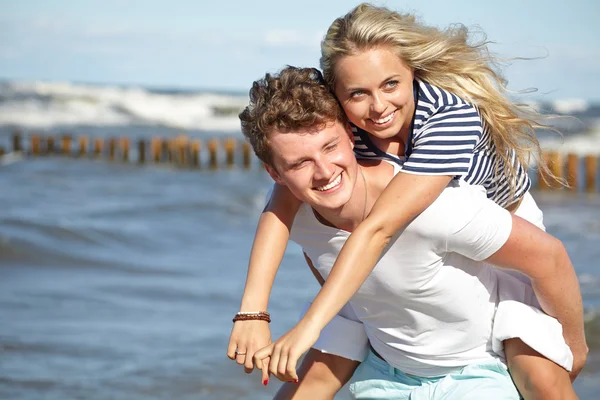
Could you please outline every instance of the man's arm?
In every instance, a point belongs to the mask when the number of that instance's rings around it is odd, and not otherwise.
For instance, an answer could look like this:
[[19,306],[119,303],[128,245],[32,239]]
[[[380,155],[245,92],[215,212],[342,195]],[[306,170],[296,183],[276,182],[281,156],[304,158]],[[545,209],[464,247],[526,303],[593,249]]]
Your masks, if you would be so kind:
[[333,399],[336,394],[350,378],[360,363],[356,361],[351,360],[331,354],[326,354],[314,349],[310,349],[305,356],[298,372],[299,380],[298,384],[286,382],[281,386],[274,399],[277,400],[326,400]]
[[[239,311],[246,312],[266,311],[273,282],[286,248],[292,223],[301,203],[289,191],[287,187],[275,184],[272,195],[260,218],[255,236],[250,258],[246,283]],[[258,320],[236,321],[233,326],[227,351],[228,357],[243,365],[246,372],[251,372],[254,367],[252,358],[256,350],[271,342],[270,330],[267,322]],[[240,356],[235,353],[236,349],[245,354]]]
[[584,366],[588,350],[585,338],[583,315],[583,304],[579,285],[576,273],[562,242],[523,219],[512,215],[512,230],[505,244],[486,261],[498,266],[515,270],[527,275],[531,280],[533,289],[544,311],[555,318],[561,323],[565,340],[573,352],[574,360],[571,376],[574,379]]

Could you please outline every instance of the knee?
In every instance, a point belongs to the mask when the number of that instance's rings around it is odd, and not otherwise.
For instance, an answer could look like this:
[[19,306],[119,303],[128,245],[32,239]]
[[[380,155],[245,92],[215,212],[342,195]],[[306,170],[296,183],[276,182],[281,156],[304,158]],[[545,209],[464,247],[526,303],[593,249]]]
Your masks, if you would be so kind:
[[574,394],[570,380],[567,371],[561,369],[556,366],[543,365],[538,368],[529,371],[524,381],[524,393],[521,393],[525,399],[555,400],[561,400],[573,398],[571,394]]

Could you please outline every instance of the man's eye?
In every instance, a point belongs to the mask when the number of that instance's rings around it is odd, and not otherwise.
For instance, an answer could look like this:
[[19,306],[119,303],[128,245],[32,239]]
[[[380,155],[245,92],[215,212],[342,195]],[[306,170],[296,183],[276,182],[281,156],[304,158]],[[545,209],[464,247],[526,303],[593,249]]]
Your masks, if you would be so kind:
[[299,169],[306,165],[306,161],[302,161],[297,163],[292,166],[292,169]]

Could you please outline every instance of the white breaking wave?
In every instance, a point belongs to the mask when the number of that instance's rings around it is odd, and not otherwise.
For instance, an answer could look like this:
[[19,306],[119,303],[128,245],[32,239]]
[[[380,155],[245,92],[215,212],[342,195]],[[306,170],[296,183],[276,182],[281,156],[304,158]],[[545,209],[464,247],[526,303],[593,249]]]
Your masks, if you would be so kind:
[[600,155],[600,121],[593,129],[593,130],[584,134],[572,135],[561,137],[557,135],[540,140],[541,147],[545,150],[557,151],[561,153],[573,153],[581,156],[588,155]]
[[170,127],[180,129],[230,131],[239,131],[240,125],[237,115],[248,102],[248,96],[201,92],[177,92],[163,93],[138,87],[101,86],[67,83],[14,82],[0,84],[0,125],[14,125],[36,128],[47,128],[55,126],[88,125],[93,126],[150,125]]

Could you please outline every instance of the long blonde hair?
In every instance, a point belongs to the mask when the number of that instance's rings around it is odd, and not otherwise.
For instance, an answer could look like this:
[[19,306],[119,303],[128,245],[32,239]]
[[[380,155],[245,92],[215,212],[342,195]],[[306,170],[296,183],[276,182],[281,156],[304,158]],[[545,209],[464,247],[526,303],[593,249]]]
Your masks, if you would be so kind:
[[530,106],[513,103],[508,97],[507,83],[498,70],[498,60],[489,53],[485,38],[477,43],[469,43],[469,30],[463,25],[457,24],[443,30],[418,23],[413,15],[394,12],[386,8],[363,3],[332,23],[321,45],[321,67],[328,85],[333,88],[335,84],[335,67],[340,58],[385,45],[415,71],[415,77],[455,94],[478,108],[484,124],[488,128],[499,156],[494,172],[497,178],[502,174],[509,179],[511,194],[515,193],[518,171],[515,156],[526,171],[529,166],[531,156],[538,158],[538,168],[542,168],[547,175],[553,177],[546,164],[539,156],[542,152],[534,130],[541,128],[551,128],[539,122],[542,116]]

